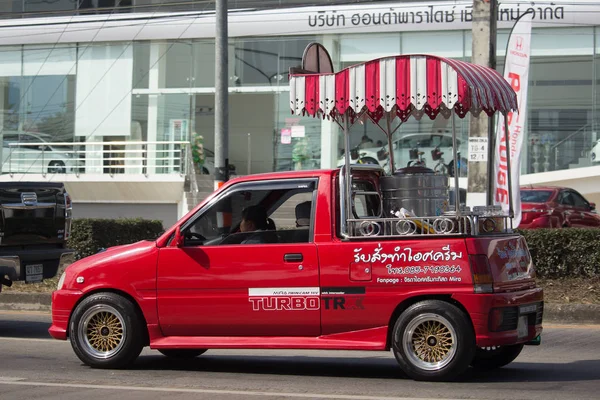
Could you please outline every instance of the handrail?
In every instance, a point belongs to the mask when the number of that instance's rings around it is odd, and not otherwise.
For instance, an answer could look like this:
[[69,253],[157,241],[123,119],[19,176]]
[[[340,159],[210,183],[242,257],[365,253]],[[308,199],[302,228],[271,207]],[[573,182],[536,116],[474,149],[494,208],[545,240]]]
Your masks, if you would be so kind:
[[182,175],[189,172],[187,161],[192,157],[185,154],[190,151],[190,143],[186,141],[129,141],[107,142],[53,142],[39,141],[37,142],[17,142],[7,143],[8,150],[5,155],[2,164],[11,175],[15,173],[68,173],[107,173],[111,175],[115,173],[141,173],[145,175],[152,174],[176,173]]
[[587,123],[589,124],[584,125],[574,132],[553,146],[552,145],[552,149],[554,149],[570,139],[581,131],[585,131],[587,127],[588,127],[592,124],[591,123]]
[[133,145],[156,144],[175,144],[188,145],[191,143],[187,141],[118,141],[120,142],[114,141],[116,142],[18,142],[8,143],[9,147],[34,146],[38,145],[41,146],[43,145],[48,146],[64,146],[73,147],[77,146],[98,145]]

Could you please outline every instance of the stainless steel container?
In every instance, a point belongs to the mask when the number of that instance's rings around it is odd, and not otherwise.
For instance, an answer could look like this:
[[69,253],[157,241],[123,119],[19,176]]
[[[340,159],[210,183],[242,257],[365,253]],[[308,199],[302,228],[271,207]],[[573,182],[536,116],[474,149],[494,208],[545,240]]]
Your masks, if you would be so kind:
[[448,175],[435,174],[432,169],[416,166],[418,167],[409,167],[397,170],[392,176],[381,177],[380,182],[383,200],[384,214],[387,217],[396,217],[395,213],[402,208],[406,209],[413,215],[418,217],[438,216],[449,210]]

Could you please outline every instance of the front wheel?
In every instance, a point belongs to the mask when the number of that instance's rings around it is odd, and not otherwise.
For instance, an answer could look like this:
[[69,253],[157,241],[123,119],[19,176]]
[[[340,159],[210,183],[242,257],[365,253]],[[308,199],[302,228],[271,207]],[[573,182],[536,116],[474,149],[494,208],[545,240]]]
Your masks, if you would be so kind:
[[143,347],[145,334],[142,320],[132,302],[125,298],[114,293],[97,293],[86,298],[76,307],[71,320],[69,335],[73,350],[82,362],[94,368],[122,368],[131,365],[139,355]]
[[482,370],[489,370],[503,367],[503,366],[507,365],[516,359],[524,348],[524,344],[519,344],[515,345],[477,348],[474,359],[471,364],[475,368]]
[[186,359],[190,359],[195,358],[205,353],[208,349],[164,349],[158,351],[169,358]]
[[439,381],[451,380],[466,371],[474,357],[475,349],[475,336],[468,317],[462,310],[452,304],[438,300],[425,300],[412,305],[400,315],[394,327],[392,349],[395,356],[403,371],[410,377],[416,380]]

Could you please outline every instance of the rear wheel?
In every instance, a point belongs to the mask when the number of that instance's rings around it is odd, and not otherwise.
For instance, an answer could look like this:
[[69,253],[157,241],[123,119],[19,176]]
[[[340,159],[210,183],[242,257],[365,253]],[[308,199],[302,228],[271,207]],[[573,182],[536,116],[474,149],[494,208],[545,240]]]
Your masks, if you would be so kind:
[[450,380],[461,374],[466,370],[473,359],[475,351],[475,337],[467,315],[456,306],[440,300],[427,300],[412,305],[400,315],[394,327],[392,350],[403,371],[410,377],[416,380],[441,381]]
[[475,368],[482,370],[489,370],[499,368],[509,364],[516,359],[524,348],[524,344],[517,344],[519,345],[500,346],[477,348],[474,359],[471,364]]
[[197,357],[205,353],[208,349],[164,349],[158,351],[168,357],[172,358],[185,359],[189,359]]
[[74,351],[81,361],[94,368],[122,368],[131,365],[139,355],[143,347],[143,339],[145,335],[143,322],[132,302],[125,298],[114,293],[96,293],[85,299],[76,307],[71,321],[69,334],[71,343]]

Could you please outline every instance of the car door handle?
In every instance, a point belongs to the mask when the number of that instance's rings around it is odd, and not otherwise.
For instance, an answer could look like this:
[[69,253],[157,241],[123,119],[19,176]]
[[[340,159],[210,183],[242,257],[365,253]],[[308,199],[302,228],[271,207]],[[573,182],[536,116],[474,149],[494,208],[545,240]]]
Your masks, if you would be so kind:
[[284,257],[284,261],[287,262],[299,262],[303,261],[303,255],[299,253],[291,253],[289,254],[285,254]]

